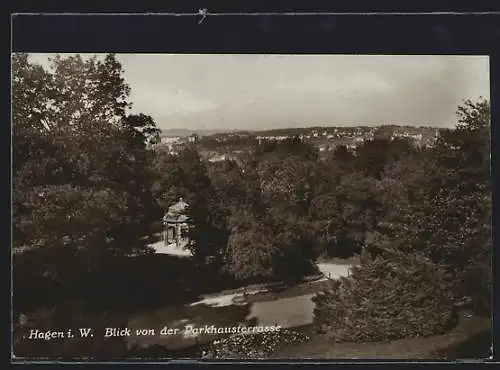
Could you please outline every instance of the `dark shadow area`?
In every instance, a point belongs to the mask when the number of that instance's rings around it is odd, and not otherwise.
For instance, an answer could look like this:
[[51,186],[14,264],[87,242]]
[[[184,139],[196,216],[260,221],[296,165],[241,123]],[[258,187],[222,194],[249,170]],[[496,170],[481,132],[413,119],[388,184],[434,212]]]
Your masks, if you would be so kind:
[[325,290],[330,288],[332,284],[330,280],[320,280],[316,281],[306,282],[293,286],[289,286],[283,283],[276,285],[271,286],[268,292],[259,293],[252,295],[248,296],[247,301],[249,303],[253,303],[265,301],[269,301],[300,296],[305,295],[319,293]]
[[347,259],[360,254],[363,246],[362,243],[349,237],[347,234],[344,233],[339,235],[336,241],[331,242],[326,245],[325,256],[327,258],[332,258]]
[[[305,255],[303,251],[306,248],[290,247],[287,252],[276,258],[278,259],[274,264],[275,266],[274,271],[277,281],[283,282],[285,285],[290,286],[295,285],[303,281],[304,277],[319,273],[319,272],[316,266],[313,262],[312,256]],[[289,267],[293,265],[293,269]]]
[[[69,301],[55,305],[52,310],[40,310],[29,314],[28,324],[24,325],[14,322],[13,341],[13,353],[16,358],[41,359],[54,359],[58,358],[69,359],[94,357],[95,358],[118,358],[125,355],[127,351],[127,347],[123,337],[104,338],[105,327],[123,328],[127,326],[127,319],[124,315],[112,314],[88,314],[83,311],[81,301]],[[75,338],[71,339],[64,338],[60,339],[29,339],[32,331],[44,332],[58,330],[63,330],[65,336],[70,327]],[[80,337],[78,328],[92,328],[94,336]]]
[[276,291],[282,291],[303,281],[305,275],[317,272],[311,264],[304,265],[302,271],[291,276],[290,274],[279,276],[272,280],[268,278],[259,279],[237,280],[226,274],[221,273],[218,265],[212,264],[195,263],[195,259],[159,254],[141,256],[125,258],[115,261],[112,265],[93,273],[85,283],[83,291],[85,299],[94,310],[111,310],[115,312],[134,312],[169,305],[174,305],[196,301],[203,295],[215,294],[225,290],[236,289],[253,284],[263,284],[267,285],[273,281],[272,289]]
[[161,254],[154,254],[129,257],[117,257],[107,263],[96,266],[93,270],[75,273],[75,279],[56,280],[46,276],[41,258],[34,254],[20,256],[15,260],[13,281],[15,293],[14,300],[14,310],[17,316],[20,312],[29,312],[43,307],[50,309],[69,299],[78,299],[85,303],[84,309],[99,312],[105,310],[116,312],[131,312],[158,307],[164,305],[172,305],[197,300],[200,295],[237,287],[238,283],[223,276],[211,265],[197,264],[191,259]]
[[203,291],[219,284],[216,277],[208,267],[195,266],[192,260],[163,254],[157,255],[148,255],[117,259],[113,264],[94,272],[84,284],[83,289],[85,301],[89,303],[89,307],[93,310],[111,310],[115,312],[133,312],[157,307],[163,305],[178,304],[196,300]]
[[491,356],[492,336],[491,330],[485,330],[477,334],[471,336],[464,341],[436,351],[435,356],[441,358],[445,358],[450,360],[465,359],[486,359]]
[[277,293],[283,292],[300,282],[307,273],[317,273],[313,266],[305,264],[299,273],[288,274],[285,265],[281,274],[273,279],[263,277],[241,280],[236,280],[229,275],[220,272],[220,268],[215,264],[197,263],[194,259],[163,254],[149,254],[130,257],[116,257],[95,267],[89,271],[79,271],[74,267],[74,278],[62,279],[52,279],[45,274],[43,258],[34,253],[28,253],[16,257],[14,264],[14,309],[16,322],[21,312],[30,312],[43,308],[50,310],[69,300],[78,300],[84,312],[93,312],[134,313],[166,306],[172,306],[199,300],[202,295],[219,293],[225,290],[238,289],[245,286],[262,284]]
[[[145,237],[141,239],[141,243],[142,242],[149,245],[160,241],[163,240],[163,234],[161,231],[159,232],[156,230],[161,230],[161,222],[156,221],[158,222],[153,223],[152,229],[154,227],[155,232],[150,235]],[[156,225],[159,224],[160,228]]]

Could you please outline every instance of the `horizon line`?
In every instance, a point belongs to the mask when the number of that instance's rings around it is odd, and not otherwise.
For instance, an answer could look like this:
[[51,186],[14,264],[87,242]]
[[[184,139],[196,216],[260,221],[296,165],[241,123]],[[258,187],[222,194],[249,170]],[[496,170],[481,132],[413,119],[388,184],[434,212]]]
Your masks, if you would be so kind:
[[217,128],[213,129],[177,128],[160,128],[160,136],[168,134],[162,137],[170,137],[183,136],[183,134],[174,134],[168,135],[169,131],[185,131],[189,133],[189,135],[196,134],[201,134],[204,132],[209,133],[208,137],[219,134],[235,133],[233,134],[242,133],[256,133],[270,131],[298,130],[305,129],[316,129],[345,128],[366,128],[389,127],[396,127],[439,130],[451,130],[455,129],[455,126],[449,127],[427,126],[414,126],[408,125],[386,124],[382,125],[372,126],[365,125],[351,126],[316,126],[294,127],[282,128],[260,129],[245,129]]

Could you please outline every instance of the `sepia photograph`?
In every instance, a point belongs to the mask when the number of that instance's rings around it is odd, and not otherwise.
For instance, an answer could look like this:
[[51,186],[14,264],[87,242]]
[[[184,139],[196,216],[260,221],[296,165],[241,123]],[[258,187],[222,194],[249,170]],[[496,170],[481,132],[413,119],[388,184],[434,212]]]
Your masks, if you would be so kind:
[[12,197],[12,358],[28,360],[128,359],[277,360],[398,359],[402,360],[485,359],[492,355],[492,231],[490,93],[490,69],[488,56],[410,55],[175,54],[12,53],[11,57]]

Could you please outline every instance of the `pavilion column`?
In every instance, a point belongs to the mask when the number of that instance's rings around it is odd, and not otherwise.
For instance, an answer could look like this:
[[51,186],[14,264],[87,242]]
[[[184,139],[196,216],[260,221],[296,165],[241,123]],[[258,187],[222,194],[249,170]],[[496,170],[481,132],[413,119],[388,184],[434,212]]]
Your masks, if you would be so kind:
[[163,237],[164,245],[167,245],[168,229],[168,225],[166,217],[166,214],[162,219],[163,233]]
[[[174,240],[175,240],[176,233],[176,229],[175,225],[171,224],[172,223],[167,223],[164,232],[164,239],[165,245],[167,245],[173,241]],[[169,234],[171,233],[172,235]]]
[[177,224],[175,228],[175,235],[176,245],[179,249],[180,245],[180,241],[181,235],[180,224]]
[[171,240],[170,238],[169,242],[173,242],[175,240],[176,234],[176,229],[174,224],[170,224],[171,236]]

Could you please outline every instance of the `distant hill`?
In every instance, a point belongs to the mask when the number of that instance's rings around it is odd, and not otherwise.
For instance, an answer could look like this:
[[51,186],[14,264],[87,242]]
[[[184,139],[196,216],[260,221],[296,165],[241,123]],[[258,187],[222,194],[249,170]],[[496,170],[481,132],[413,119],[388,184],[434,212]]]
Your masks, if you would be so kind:
[[208,136],[218,134],[224,134],[238,132],[238,130],[224,129],[163,129],[161,133],[161,137],[182,137],[189,136],[193,134],[196,134],[200,136]]
[[434,132],[436,128],[430,127],[421,127],[392,125],[372,126],[347,126],[315,127],[287,128],[280,129],[260,130],[250,130],[220,129],[172,129],[162,130],[161,137],[183,137],[195,134],[202,136],[222,135],[233,134],[243,134],[259,136],[288,136],[304,134],[308,133],[312,131],[323,132],[325,131],[329,133],[336,129],[343,131],[341,132],[366,131],[370,131],[374,129],[380,133],[387,131],[391,133],[397,129],[410,133],[424,133]]

